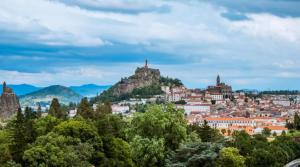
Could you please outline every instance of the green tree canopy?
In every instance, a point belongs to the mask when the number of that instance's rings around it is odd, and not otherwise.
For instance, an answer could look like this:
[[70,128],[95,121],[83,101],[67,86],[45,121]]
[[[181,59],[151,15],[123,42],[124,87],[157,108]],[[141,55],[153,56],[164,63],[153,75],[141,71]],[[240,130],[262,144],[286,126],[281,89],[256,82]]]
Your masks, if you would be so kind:
[[131,141],[132,152],[133,158],[136,163],[137,166],[150,167],[159,167],[164,165],[165,154],[163,153],[165,152],[164,139],[162,138],[158,139],[152,138],[154,139],[144,138],[140,137],[142,136],[135,136],[132,142]]
[[79,115],[86,119],[89,118],[91,119],[94,118],[94,112],[92,107],[91,107],[89,102],[87,98],[86,97],[82,99],[77,109],[77,115]]
[[269,128],[265,127],[262,131],[262,135],[266,136],[264,137],[269,137],[271,134],[271,130]]
[[184,115],[183,111],[177,109],[172,105],[165,105],[167,106],[159,105],[153,105],[148,107],[145,113],[136,113],[132,120],[132,124],[131,131],[132,129],[132,134],[136,134],[144,138],[150,138],[148,139],[157,138],[163,138],[166,144],[166,147],[173,150],[179,147],[180,143],[186,140],[187,136],[187,124]]
[[112,112],[111,103],[109,102],[103,102],[105,103],[98,104],[97,107],[95,115],[96,119],[97,118],[104,116],[108,114],[111,114]]
[[61,120],[56,118],[57,117],[50,116],[52,115],[47,115],[46,117],[42,117],[42,118],[36,120],[33,125],[35,132],[38,136],[40,136],[45,135],[51,131],[52,131],[53,128],[61,122]]
[[216,160],[218,156],[218,154],[222,147],[222,144],[218,143],[213,143],[207,142],[203,143],[199,141],[198,142],[188,143],[184,145],[183,145],[173,154],[167,159],[167,166],[170,167],[175,167],[173,166],[180,167],[212,167],[216,166]]
[[68,114],[64,111],[62,109],[58,99],[57,98],[53,98],[52,102],[51,103],[49,111],[49,115],[53,116],[60,119],[65,119],[67,115]]
[[220,167],[241,167],[245,166],[245,158],[239,154],[239,150],[233,147],[225,147],[227,148],[222,148],[219,154],[220,154],[218,159],[217,162],[217,166]]
[[79,166],[77,167],[84,166],[92,166],[88,161],[92,158],[93,148],[89,143],[81,143],[79,139],[75,139],[68,136],[64,136],[51,132],[44,136],[40,136],[32,146],[24,152],[23,160],[24,159],[26,166],[49,166],[58,167]]
[[193,124],[189,126],[189,130],[191,131],[195,131],[199,136],[203,142],[214,142],[219,140],[223,138],[219,131],[219,130],[212,128],[209,126],[206,120],[205,119],[203,124],[199,126],[199,124]]

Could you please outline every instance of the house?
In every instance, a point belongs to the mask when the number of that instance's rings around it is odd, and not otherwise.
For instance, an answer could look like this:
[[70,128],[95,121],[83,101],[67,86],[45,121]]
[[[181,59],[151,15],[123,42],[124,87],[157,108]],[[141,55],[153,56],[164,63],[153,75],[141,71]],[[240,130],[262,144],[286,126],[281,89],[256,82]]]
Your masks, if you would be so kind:
[[208,118],[204,118],[198,122],[200,123],[198,124],[203,124],[204,122],[204,120],[206,120],[209,126],[215,128],[220,129],[224,128],[226,129],[231,126],[249,126],[254,127],[256,124],[257,123],[253,120],[249,118],[239,117],[230,117],[226,118],[222,117],[223,118],[217,117],[218,118],[210,117],[206,117]]
[[178,108],[184,109],[186,115],[194,114],[209,115],[210,113],[210,109],[211,105],[209,104],[187,104],[183,105],[177,105],[177,109]]
[[122,105],[114,104],[110,107],[112,108],[112,113],[115,114],[124,114],[128,112],[130,111],[128,110],[130,110],[128,105]]

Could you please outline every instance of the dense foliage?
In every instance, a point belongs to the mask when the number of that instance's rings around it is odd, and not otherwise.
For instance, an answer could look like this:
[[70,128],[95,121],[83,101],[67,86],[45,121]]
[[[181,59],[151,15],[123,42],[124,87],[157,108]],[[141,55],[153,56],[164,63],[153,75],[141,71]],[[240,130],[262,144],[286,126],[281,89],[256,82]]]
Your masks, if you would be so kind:
[[107,102],[111,101],[114,102],[118,101],[127,100],[131,98],[149,98],[154,96],[155,95],[159,95],[163,94],[163,90],[162,92],[161,87],[159,84],[152,84],[154,85],[147,86],[140,88],[136,88],[130,93],[122,94],[118,96],[113,94],[113,91],[114,87],[111,88],[105,91],[100,95],[91,100],[93,101],[91,102]]
[[80,166],[127,167],[159,167],[163,166],[176,167],[242,167],[246,166],[251,167],[275,167],[283,166],[290,161],[300,157],[300,143],[293,138],[286,135],[276,136],[273,141],[268,141],[266,137],[271,135],[269,129],[264,129],[264,134],[250,136],[245,131],[236,132],[232,132],[232,138],[225,139],[218,130],[210,128],[206,122],[202,125],[188,125],[185,120],[183,111],[175,108],[173,105],[147,105],[143,112],[137,112],[131,117],[127,117],[112,114],[109,102],[98,105],[97,110],[92,109],[87,99],[83,99],[79,105],[79,113],[73,118],[68,118],[57,113],[63,111],[59,105],[58,101],[53,101],[51,114],[47,116],[43,117],[27,107],[23,112],[19,110],[14,118],[8,121],[6,125],[1,128],[0,133],[0,166],[8,167],[15,166],[48,166],[55,167]]
[[176,78],[175,79],[167,77],[161,77],[160,80],[161,85],[167,86],[171,86],[175,87],[179,86],[183,86],[183,83],[181,82],[182,81]]

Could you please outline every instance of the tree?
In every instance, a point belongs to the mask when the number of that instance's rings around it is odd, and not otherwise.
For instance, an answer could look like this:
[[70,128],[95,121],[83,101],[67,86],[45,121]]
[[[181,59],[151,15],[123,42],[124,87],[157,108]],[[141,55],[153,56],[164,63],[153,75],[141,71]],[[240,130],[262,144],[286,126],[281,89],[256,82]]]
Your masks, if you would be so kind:
[[272,135],[274,137],[278,136],[276,135],[278,134],[274,131]]
[[291,161],[298,157],[300,157],[300,143],[294,140],[294,138],[286,135],[282,136],[281,134],[281,136],[277,136],[273,142],[271,144],[275,146],[279,146],[281,149],[286,151],[289,156],[289,161]]
[[81,140],[82,142],[91,141],[94,139],[98,138],[97,130],[95,126],[91,123],[84,120],[68,120],[63,122],[62,122],[53,129],[54,132],[61,135],[68,136],[73,138],[77,138]]
[[88,101],[88,100],[86,97],[82,99],[78,107],[77,111],[77,115],[79,115],[86,119],[90,118],[90,119],[94,118],[94,112]]
[[229,147],[225,148],[222,148],[219,154],[220,154],[218,159],[217,162],[217,166],[220,167],[241,167],[245,166],[245,158],[239,154],[239,150],[233,147]]
[[154,139],[144,138],[140,137],[142,136],[135,136],[135,137],[131,143],[132,153],[133,158],[136,163],[137,166],[150,167],[160,166],[164,166],[164,157],[165,159],[164,150],[165,152],[164,139],[162,138],[158,139],[152,138]]
[[25,137],[26,143],[30,143],[34,142],[35,138],[36,138],[36,134],[34,130],[33,125],[36,118],[37,120],[37,116],[38,117],[36,112],[34,112],[31,108],[27,107],[26,106],[24,113],[25,122],[24,120],[25,132]]
[[33,127],[37,136],[40,136],[45,135],[51,131],[52,131],[53,128],[61,122],[61,120],[57,118],[50,115],[45,116],[47,117],[43,117],[36,120],[35,121],[33,125]]
[[171,167],[175,166],[182,167],[212,167],[216,166],[216,160],[218,156],[218,154],[222,147],[222,143],[213,143],[207,142],[203,143],[199,141],[196,142],[184,144],[169,157],[167,159],[167,167]]
[[173,105],[165,105],[167,106],[159,105],[153,105],[148,107],[145,113],[136,113],[132,119],[131,136],[133,139],[136,134],[144,138],[150,138],[148,139],[157,138],[163,138],[165,141],[166,147],[173,150],[177,149],[182,142],[186,140],[187,136],[187,125],[186,121],[184,117],[184,111],[176,109]]
[[41,117],[42,115],[42,111],[40,103],[38,105],[37,113],[37,117]]
[[9,131],[5,130],[0,130],[0,164],[2,164],[2,165],[11,160],[12,158],[10,151],[9,146],[11,143],[9,133]]
[[24,159],[26,166],[79,166],[77,167],[84,166],[93,166],[88,162],[92,156],[93,151],[93,147],[87,143],[81,143],[80,140],[72,138],[73,137],[64,136],[51,132],[46,135],[38,137],[37,141],[28,149],[24,153],[23,159]]
[[103,142],[101,138],[97,133],[97,129],[93,123],[85,119],[78,117],[78,118],[65,121],[62,122],[53,129],[52,131],[60,135],[74,139],[78,140],[83,143],[88,143],[92,146],[94,150],[92,154],[91,161],[93,165],[99,166],[99,165],[104,163],[105,159],[105,156],[103,148]]
[[17,112],[16,119],[12,121],[12,124],[10,128],[11,138],[11,143],[9,147],[12,157],[13,160],[18,163],[23,163],[22,159],[23,153],[24,149],[25,151],[25,147],[27,144],[25,138],[25,119],[21,109],[19,108]]
[[253,151],[248,158],[247,157],[246,163],[248,167],[259,167],[274,166],[276,164],[276,160],[274,156],[270,152],[263,148],[257,148],[259,149],[254,149]]
[[220,135],[219,130],[211,128],[208,124],[208,123],[205,119],[203,123],[203,124],[199,126],[200,125],[196,124],[190,125],[190,130],[195,131],[196,131],[199,136],[201,139],[201,141],[206,142],[214,142],[223,138],[221,134]]
[[298,130],[300,130],[300,118],[298,114],[299,113],[295,113],[294,118],[294,128]]
[[269,128],[265,127],[262,131],[262,135],[266,137],[269,137],[271,134],[271,130]]
[[284,131],[282,131],[281,136],[285,136],[286,134],[286,132]]
[[252,145],[252,139],[250,135],[248,134],[243,130],[244,131],[234,131],[232,136],[233,140],[231,141],[229,145],[238,149],[239,149],[241,155],[245,156],[249,155],[252,151],[254,147],[254,145]]
[[96,126],[98,130],[99,135],[102,136],[107,136],[116,137],[124,139],[126,138],[126,132],[125,132],[129,125],[128,124],[123,118],[122,115],[111,114],[107,114],[100,117],[96,120]]
[[57,98],[53,98],[52,102],[51,103],[49,111],[49,115],[53,116],[60,119],[65,119],[67,115],[67,113],[62,110],[59,102]]
[[114,138],[116,137],[111,138],[109,137],[102,139],[105,141],[103,142],[104,152],[106,157],[104,161],[104,166],[121,167],[133,167],[134,165],[133,161],[132,160],[131,152],[129,144],[125,141],[119,138]]
[[112,112],[111,103],[109,102],[104,102],[106,103],[98,104],[97,107],[95,116],[96,114],[95,118],[96,116],[96,118],[107,115],[107,114],[111,114]]

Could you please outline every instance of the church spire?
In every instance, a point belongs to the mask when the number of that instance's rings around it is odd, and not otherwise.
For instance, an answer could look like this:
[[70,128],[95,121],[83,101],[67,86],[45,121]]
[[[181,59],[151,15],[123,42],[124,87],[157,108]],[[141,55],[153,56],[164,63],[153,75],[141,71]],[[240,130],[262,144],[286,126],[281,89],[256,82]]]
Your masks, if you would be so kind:
[[216,86],[220,85],[220,77],[221,76],[217,75],[216,85],[218,85]]

